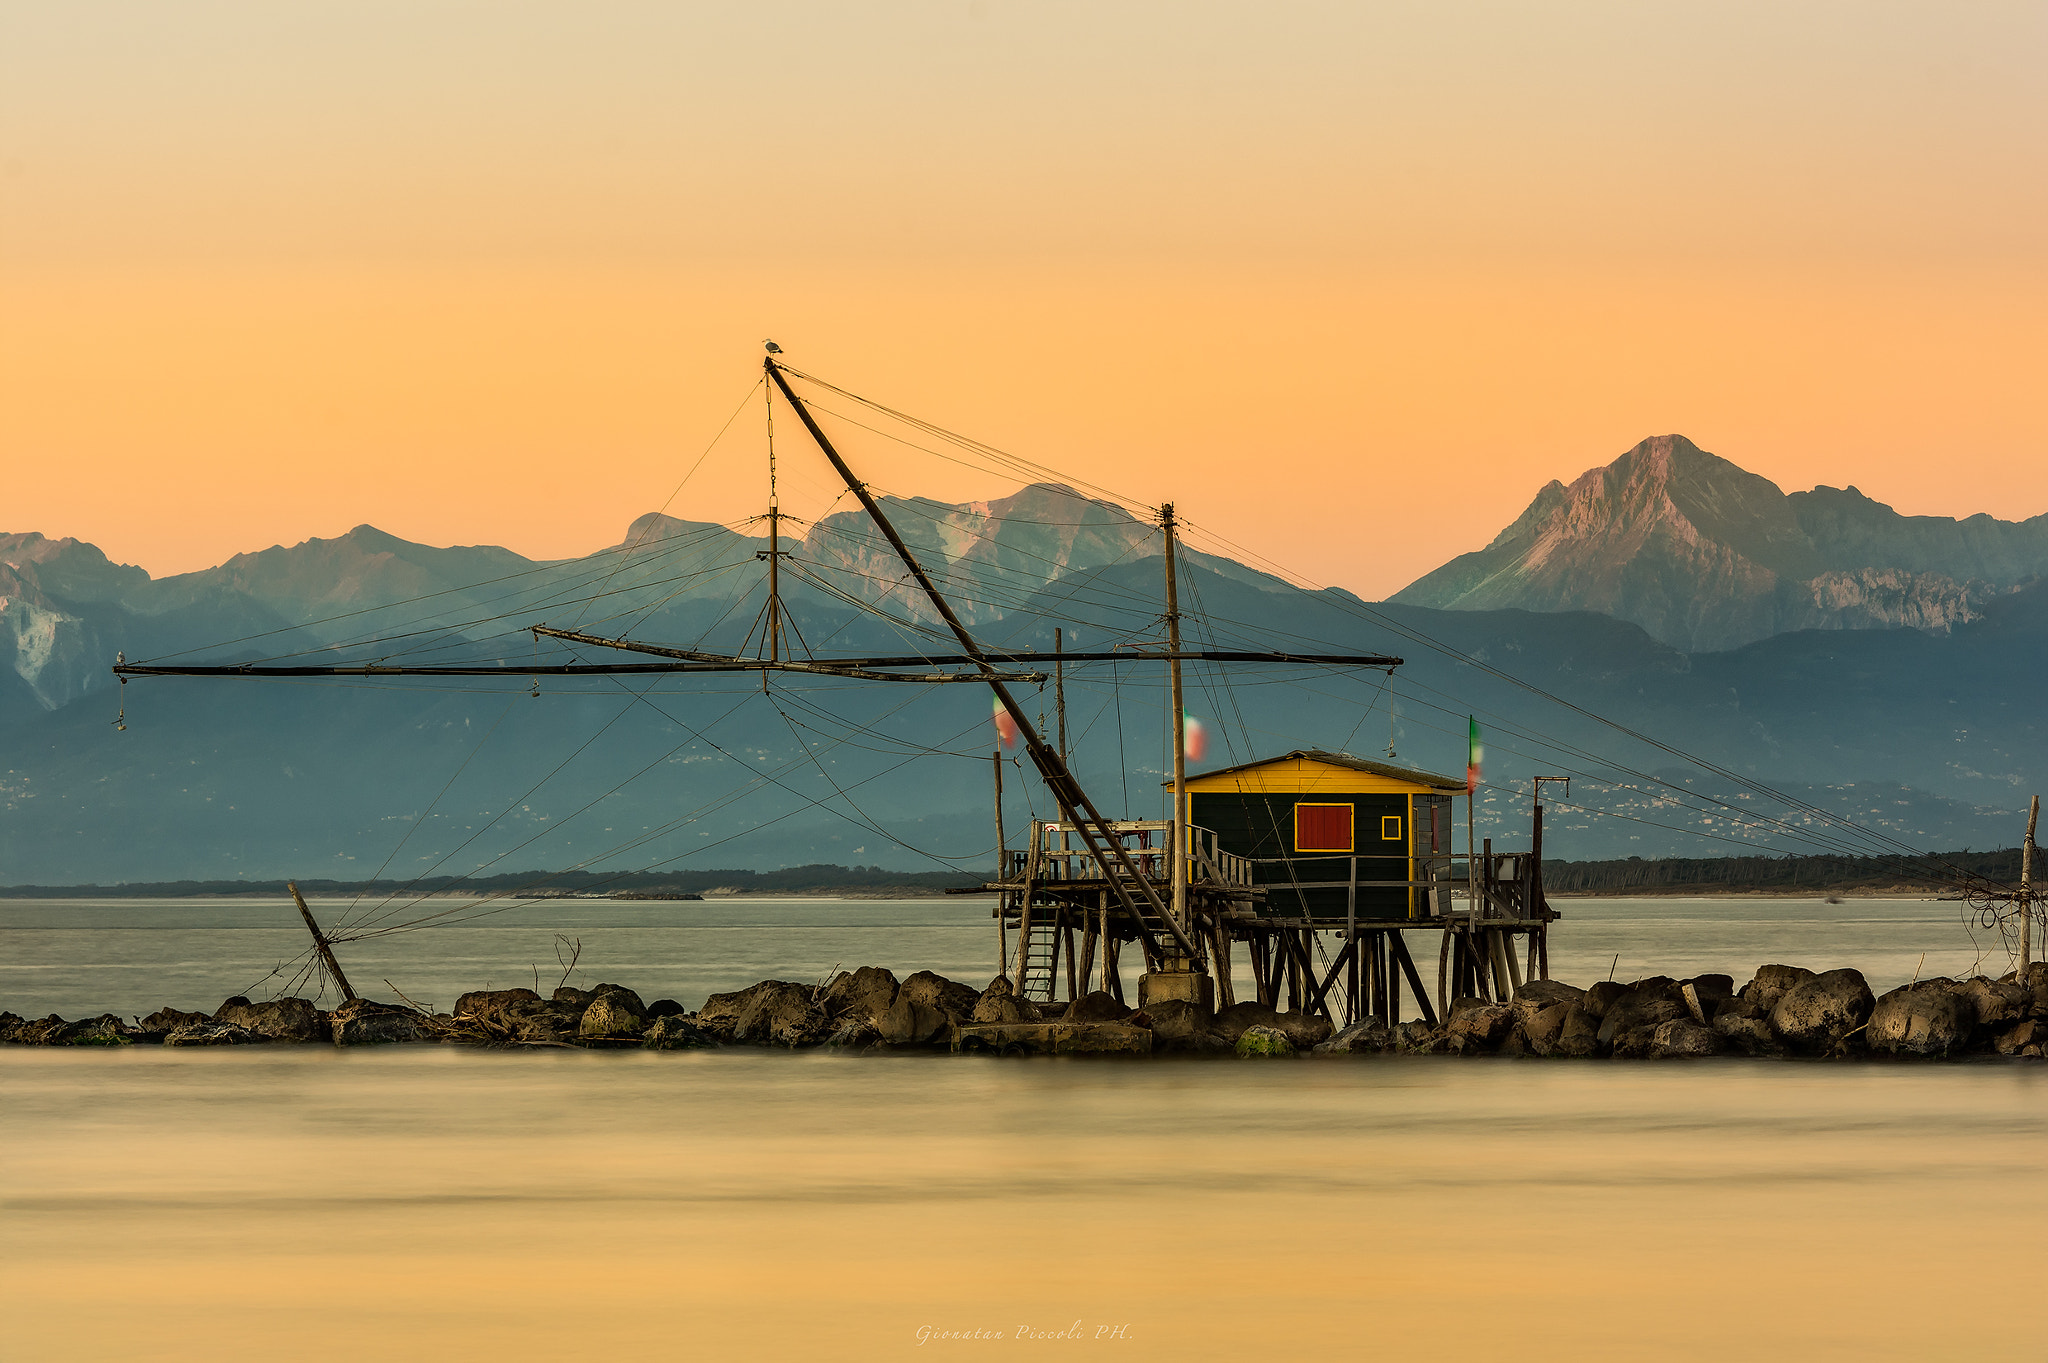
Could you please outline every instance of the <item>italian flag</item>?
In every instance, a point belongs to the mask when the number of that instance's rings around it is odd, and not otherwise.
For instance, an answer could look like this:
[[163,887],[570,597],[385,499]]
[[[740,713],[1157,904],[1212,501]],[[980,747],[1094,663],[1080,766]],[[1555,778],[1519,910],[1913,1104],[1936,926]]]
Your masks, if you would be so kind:
[[1475,717],[1468,716],[1468,758],[1467,775],[1468,797],[1475,795],[1477,786],[1480,782],[1483,753],[1480,730]]

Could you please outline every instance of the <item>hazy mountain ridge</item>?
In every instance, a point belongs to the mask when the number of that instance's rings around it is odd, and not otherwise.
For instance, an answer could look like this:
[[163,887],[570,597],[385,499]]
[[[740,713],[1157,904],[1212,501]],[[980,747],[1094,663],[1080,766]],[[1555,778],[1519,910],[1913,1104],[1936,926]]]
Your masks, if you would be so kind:
[[1590,470],[1568,486],[1554,480],[1483,550],[1461,556],[1398,592],[1392,600],[1439,609],[1592,610],[1639,624],[1657,638],[1694,652],[1727,649],[1798,629],[1948,629],[1979,618],[1995,597],[2048,572],[2048,515],[2010,523],[1983,514],[1960,520],[1900,514],[1851,487],[1786,494],[1776,485],[1673,434],[1645,440],[1607,466]]

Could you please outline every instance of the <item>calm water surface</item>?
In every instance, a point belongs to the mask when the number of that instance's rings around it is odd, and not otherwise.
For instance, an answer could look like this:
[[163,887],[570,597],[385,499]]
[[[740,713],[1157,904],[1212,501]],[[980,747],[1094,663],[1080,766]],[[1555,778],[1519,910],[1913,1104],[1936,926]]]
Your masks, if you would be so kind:
[[[427,1048],[357,1052],[310,1047],[191,1052],[0,1049],[0,1358],[236,1359],[288,1355],[670,1359],[1042,1355],[1141,1358],[1973,1358],[2041,1360],[2048,1320],[2029,1259],[2048,1206],[2048,1067],[2036,1065],[1586,1064],[1422,1058],[1139,1064],[768,1053],[499,1053]],[[445,1005],[455,988],[530,979],[558,929],[583,937],[586,972],[687,1001],[767,975],[816,979],[836,962],[934,968],[977,982],[993,969],[992,930],[967,904],[725,903],[694,906],[551,904],[528,921],[352,944],[350,969]],[[0,904],[0,1008],[68,1013],[216,1003],[298,949],[276,906]],[[1947,904],[1660,901],[1568,904],[1553,961],[1568,979],[1713,966],[1741,973],[1762,960],[1861,965],[1876,983],[1969,967],[1976,955]],[[921,1330],[1000,1334],[1000,1339],[918,1341]]]

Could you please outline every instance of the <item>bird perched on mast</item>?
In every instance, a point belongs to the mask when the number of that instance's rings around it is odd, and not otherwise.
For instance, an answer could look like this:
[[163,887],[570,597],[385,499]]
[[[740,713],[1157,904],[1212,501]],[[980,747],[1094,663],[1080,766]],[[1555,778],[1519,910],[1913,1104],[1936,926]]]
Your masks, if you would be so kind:
[[764,346],[767,353],[772,354],[778,354],[783,353],[781,347],[771,339],[764,341]]

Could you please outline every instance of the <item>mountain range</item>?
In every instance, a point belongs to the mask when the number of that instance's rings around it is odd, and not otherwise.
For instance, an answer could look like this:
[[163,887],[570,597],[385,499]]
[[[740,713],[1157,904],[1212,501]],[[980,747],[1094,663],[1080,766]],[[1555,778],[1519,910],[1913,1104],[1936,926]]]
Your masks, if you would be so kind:
[[[767,698],[755,677],[512,680],[355,679],[313,684],[150,678],[114,690],[111,659],[527,662],[573,656],[522,631],[535,623],[727,651],[758,635],[764,540],[737,528],[652,514],[633,521],[619,543],[580,559],[533,562],[500,547],[425,547],[362,525],[340,537],[244,554],[206,571],[156,580],[76,540],[0,536],[0,883],[415,874],[567,866],[874,864],[917,870],[990,861],[988,696],[981,687],[778,681]],[[1854,490],[1787,494],[1678,437],[1659,437],[1566,487],[1553,482],[1497,540],[1378,605],[1338,589],[1308,592],[1230,560],[1189,554],[1182,597],[1200,646],[1398,653],[1398,674],[1190,668],[1190,706],[1220,736],[1209,765],[1300,747],[1348,750],[1455,773],[1470,712],[1487,728],[1489,761],[1480,832],[1526,838],[1528,776],[1576,771],[1575,799],[1552,804],[1552,848],[1566,858],[1797,848],[1739,812],[1778,809],[1747,782],[1761,782],[1924,847],[2005,845],[2048,736],[2035,717],[2031,663],[2048,660],[2041,524],[1900,516]],[[891,499],[889,514],[986,644],[1009,649],[1099,648],[1157,636],[1161,571],[1155,528],[1064,486],[1036,485],[988,504]],[[824,654],[915,650],[931,615],[864,516],[842,512],[813,526],[783,575],[790,616],[803,645]],[[1155,666],[1070,667],[1065,687],[1076,770],[1108,813],[1157,814],[1166,700]],[[1711,777],[1591,716],[1701,756],[1742,778]],[[1020,770],[1009,787],[1011,827],[1048,802]]]
[[1799,629],[1948,628],[1981,618],[1991,601],[2048,573],[2048,514],[2013,523],[1980,514],[1963,519],[1902,515],[1856,489],[1823,487],[1792,494],[1675,434],[1645,440],[1608,465],[1588,471],[1568,486],[1553,480],[1485,549],[1456,558],[1394,595],[1394,601],[1439,609],[1590,610],[1639,624],[1656,639],[1692,651],[1724,650]]

